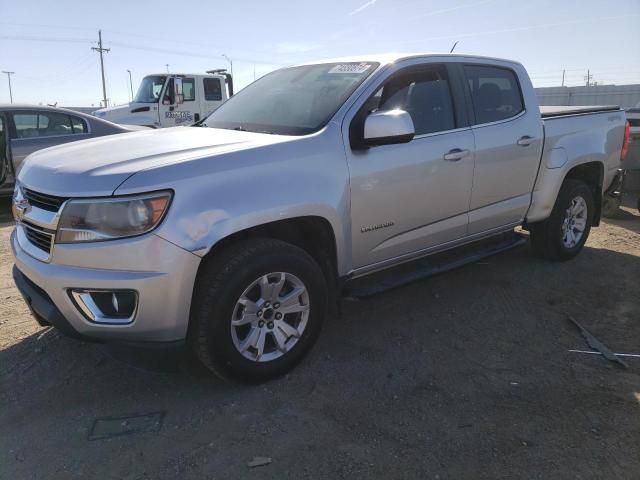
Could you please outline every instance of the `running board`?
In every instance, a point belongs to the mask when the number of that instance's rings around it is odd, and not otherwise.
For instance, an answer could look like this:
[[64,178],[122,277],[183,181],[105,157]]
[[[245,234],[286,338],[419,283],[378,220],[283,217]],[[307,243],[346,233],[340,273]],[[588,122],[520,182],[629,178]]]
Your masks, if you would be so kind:
[[514,231],[497,235],[486,239],[429,256],[379,272],[347,281],[344,286],[342,292],[342,297],[359,298],[365,298],[427,278],[483,259],[490,256],[521,246],[527,242],[527,236]]

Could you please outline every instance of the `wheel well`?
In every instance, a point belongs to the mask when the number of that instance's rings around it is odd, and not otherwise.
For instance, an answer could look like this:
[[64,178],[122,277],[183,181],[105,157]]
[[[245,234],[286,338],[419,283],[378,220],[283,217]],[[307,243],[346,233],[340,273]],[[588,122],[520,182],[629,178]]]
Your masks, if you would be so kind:
[[604,167],[602,163],[598,162],[589,162],[572,168],[567,174],[565,178],[569,178],[583,181],[592,190],[594,201],[595,210],[593,220],[593,226],[598,226],[600,223],[602,204],[602,189],[604,173]]
[[222,239],[213,246],[206,256],[216,255],[221,250],[239,241],[251,238],[262,237],[272,238],[296,245],[306,251],[318,264],[322,269],[331,292],[338,288],[337,259],[335,235],[329,222],[325,218],[314,216],[307,216],[283,220],[264,224],[236,232]]

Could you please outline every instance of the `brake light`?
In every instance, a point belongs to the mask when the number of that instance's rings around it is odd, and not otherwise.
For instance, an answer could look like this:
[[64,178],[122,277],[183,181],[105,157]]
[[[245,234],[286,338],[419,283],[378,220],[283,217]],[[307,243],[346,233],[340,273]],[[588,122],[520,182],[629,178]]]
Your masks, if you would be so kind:
[[630,137],[630,125],[629,121],[626,121],[625,125],[623,141],[621,152],[621,160],[624,160],[627,154],[629,149]]

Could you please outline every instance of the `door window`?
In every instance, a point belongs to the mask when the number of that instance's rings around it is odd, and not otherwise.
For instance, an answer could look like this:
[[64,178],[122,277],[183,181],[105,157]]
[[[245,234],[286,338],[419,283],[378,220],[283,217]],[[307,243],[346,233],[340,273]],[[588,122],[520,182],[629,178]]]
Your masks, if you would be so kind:
[[184,96],[184,102],[193,102],[196,98],[196,81],[192,78],[182,78],[182,93]]
[[195,83],[194,78],[183,78],[183,93],[184,101],[195,101]]
[[514,72],[505,68],[493,67],[478,65],[465,65],[465,71],[472,98],[475,116],[475,123],[480,124],[498,121],[510,118],[523,111],[523,102],[520,87]]
[[443,131],[455,129],[455,117],[448,77],[444,66],[434,66],[418,71],[401,73],[393,77],[370,98],[365,106],[368,111],[381,111],[397,109],[405,110],[411,115],[414,125],[416,135],[428,134]]
[[204,92],[206,101],[222,101],[222,89],[220,79],[216,78],[204,78],[203,80]]
[[13,114],[16,130],[17,138],[27,138],[77,134],[87,132],[87,127],[85,122],[80,118],[57,112],[18,112]]

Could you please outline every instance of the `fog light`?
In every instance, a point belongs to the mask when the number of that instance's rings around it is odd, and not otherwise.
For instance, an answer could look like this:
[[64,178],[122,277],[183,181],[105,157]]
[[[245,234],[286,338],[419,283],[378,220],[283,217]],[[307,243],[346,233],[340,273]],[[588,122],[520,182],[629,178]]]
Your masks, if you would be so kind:
[[127,324],[133,321],[137,309],[138,295],[136,291],[132,290],[102,290],[70,289],[70,295],[75,305],[89,321],[96,323],[107,324]]

